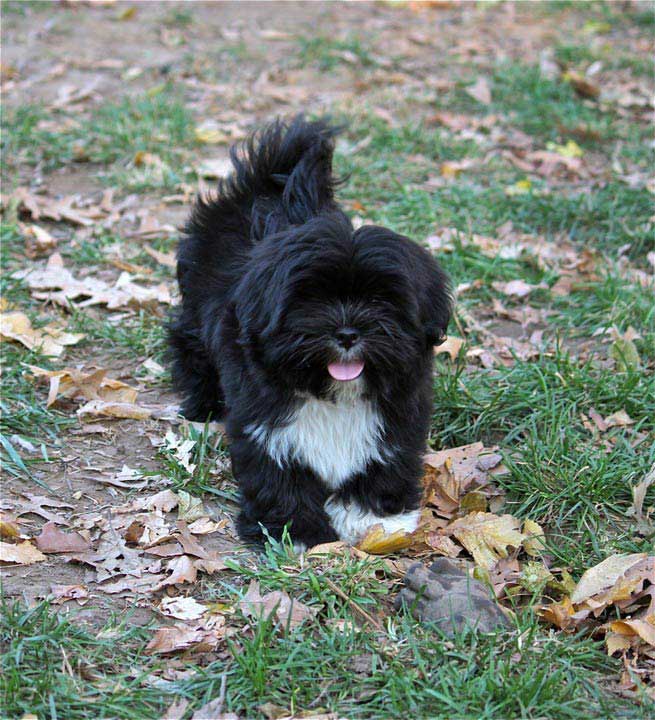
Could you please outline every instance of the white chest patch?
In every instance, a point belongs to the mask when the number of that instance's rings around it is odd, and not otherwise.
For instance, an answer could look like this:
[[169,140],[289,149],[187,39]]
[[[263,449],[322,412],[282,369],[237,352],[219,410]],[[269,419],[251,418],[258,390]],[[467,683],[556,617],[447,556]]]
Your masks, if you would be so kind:
[[356,399],[344,397],[337,402],[308,398],[298,407],[288,424],[282,427],[272,429],[262,426],[248,426],[245,431],[265,449],[269,456],[282,467],[289,461],[296,461],[311,468],[330,489],[336,490],[351,476],[364,470],[369,461],[384,462],[385,453],[381,448],[382,421],[372,403],[360,397]]

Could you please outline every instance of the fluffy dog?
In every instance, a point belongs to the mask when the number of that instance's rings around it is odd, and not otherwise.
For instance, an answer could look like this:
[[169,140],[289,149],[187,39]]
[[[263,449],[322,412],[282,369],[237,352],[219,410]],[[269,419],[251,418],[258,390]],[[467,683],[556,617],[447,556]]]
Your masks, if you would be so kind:
[[217,197],[197,200],[178,250],[178,279],[182,297],[181,309],[170,327],[174,384],[183,397],[183,414],[194,420],[226,417],[233,471],[239,483],[241,502],[238,530],[244,541],[258,543],[264,539],[263,529],[274,538],[280,538],[286,525],[295,544],[305,546],[342,539],[354,544],[369,527],[380,522],[387,532],[415,529],[419,518],[422,463],[432,406],[433,346],[444,339],[452,307],[448,278],[431,255],[411,240],[382,227],[367,225],[356,230],[335,201],[332,159],[336,129],[323,121],[310,122],[299,116],[289,124],[274,122],[230,154],[235,171],[219,185]]

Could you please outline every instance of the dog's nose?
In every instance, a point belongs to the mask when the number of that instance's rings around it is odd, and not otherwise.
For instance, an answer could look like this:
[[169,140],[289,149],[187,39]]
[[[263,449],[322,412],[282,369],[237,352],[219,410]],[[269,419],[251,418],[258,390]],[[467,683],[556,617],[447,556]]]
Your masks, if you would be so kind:
[[355,329],[347,327],[338,329],[335,333],[335,336],[338,342],[343,348],[348,349],[350,348],[359,340],[360,336],[359,332]]

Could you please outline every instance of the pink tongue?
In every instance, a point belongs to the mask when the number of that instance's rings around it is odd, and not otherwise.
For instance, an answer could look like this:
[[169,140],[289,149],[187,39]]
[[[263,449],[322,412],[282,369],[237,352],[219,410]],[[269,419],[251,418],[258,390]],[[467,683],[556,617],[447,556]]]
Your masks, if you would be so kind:
[[337,362],[328,364],[328,371],[332,378],[341,381],[347,381],[356,379],[362,372],[364,368],[364,362],[360,361],[352,361],[354,362],[342,363]]

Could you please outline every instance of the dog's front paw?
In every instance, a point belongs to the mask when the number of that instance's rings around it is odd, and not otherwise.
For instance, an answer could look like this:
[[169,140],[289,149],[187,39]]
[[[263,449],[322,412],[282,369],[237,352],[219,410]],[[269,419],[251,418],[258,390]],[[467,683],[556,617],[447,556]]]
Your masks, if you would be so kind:
[[387,516],[380,516],[368,510],[363,509],[358,503],[354,502],[345,503],[338,499],[332,497],[325,503],[325,509],[335,530],[341,539],[352,545],[360,541],[366,534],[369,529],[375,525],[381,524],[387,535],[400,531],[410,533],[414,531],[418,525],[420,517],[420,510],[414,510]]

